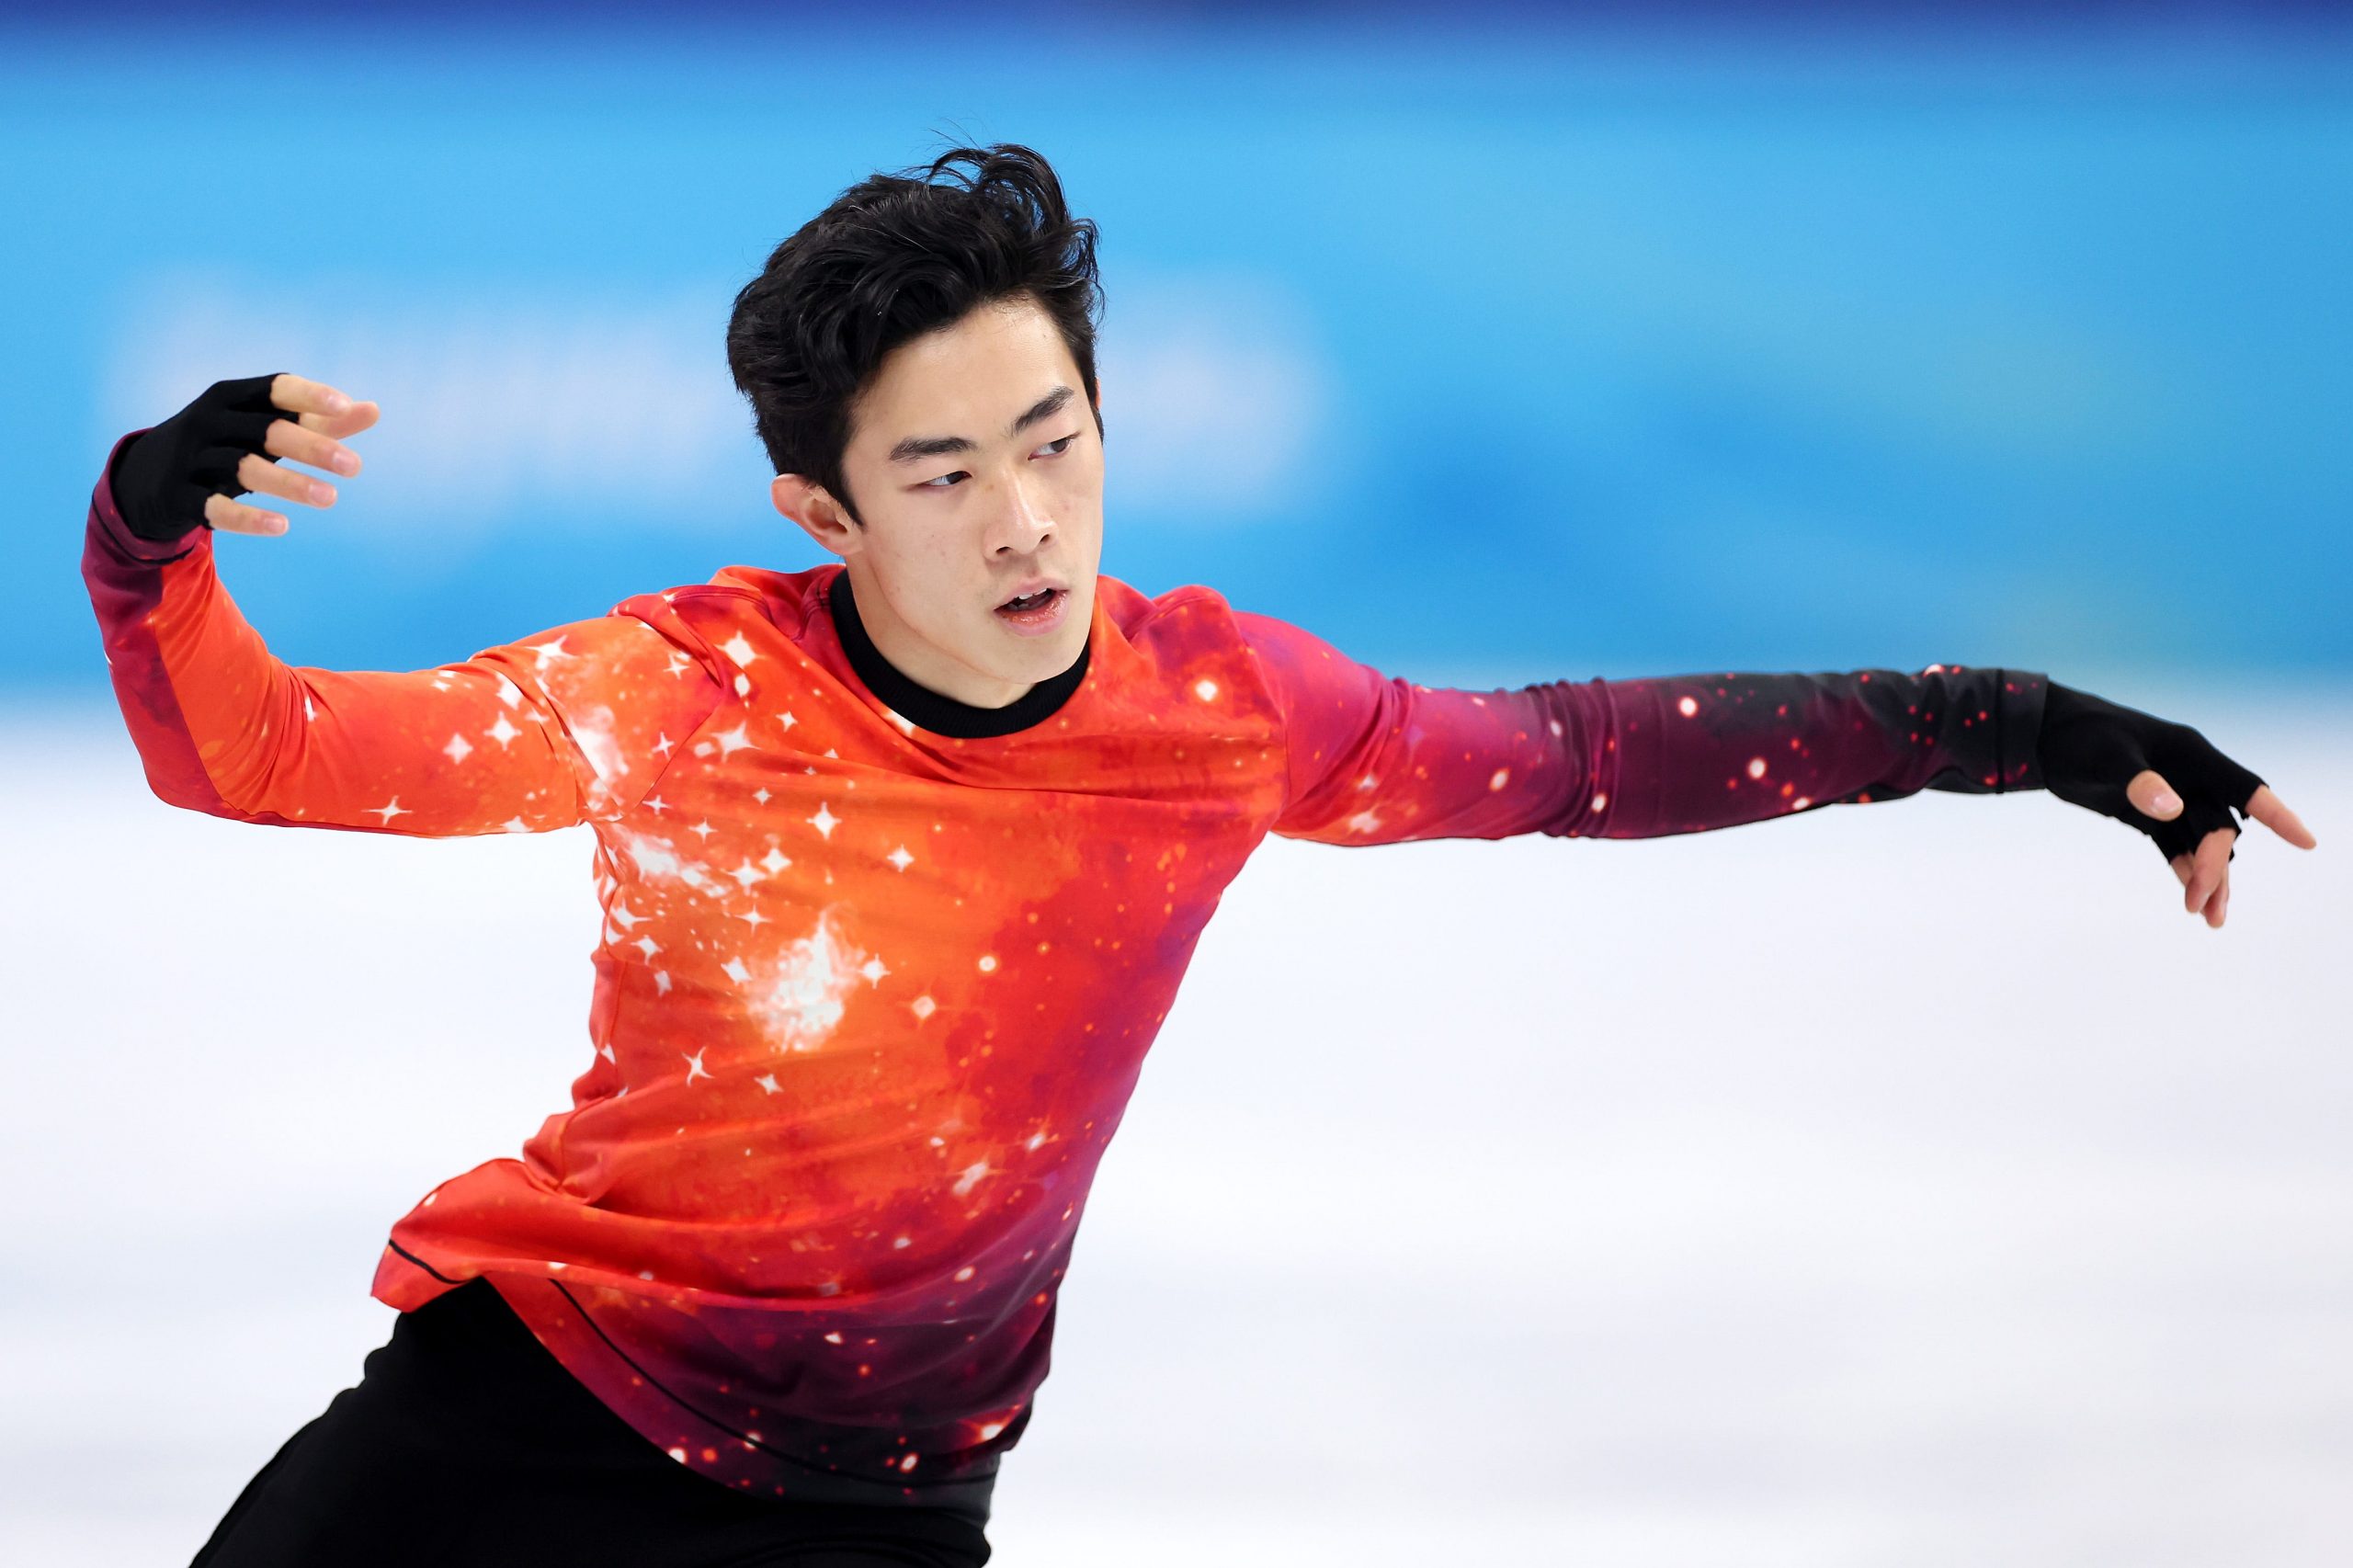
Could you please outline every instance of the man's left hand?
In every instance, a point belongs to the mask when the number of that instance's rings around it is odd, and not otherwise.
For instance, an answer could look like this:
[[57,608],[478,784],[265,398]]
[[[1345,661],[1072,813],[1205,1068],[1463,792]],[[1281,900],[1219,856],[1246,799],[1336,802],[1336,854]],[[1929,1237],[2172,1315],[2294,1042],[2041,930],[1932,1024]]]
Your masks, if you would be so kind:
[[2314,836],[2259,778],[2212,746],[2198,731],[2050,682],[2038,746],[2045,787],[2061,799],[2125,822],[2154,838],[2185,889],[2185,911],[2203,915],[2211,928],[2223,925],[2230,895],[2229,869],[2240,829],[2230,813],[2234,808],[2302,849],[2316,847]]

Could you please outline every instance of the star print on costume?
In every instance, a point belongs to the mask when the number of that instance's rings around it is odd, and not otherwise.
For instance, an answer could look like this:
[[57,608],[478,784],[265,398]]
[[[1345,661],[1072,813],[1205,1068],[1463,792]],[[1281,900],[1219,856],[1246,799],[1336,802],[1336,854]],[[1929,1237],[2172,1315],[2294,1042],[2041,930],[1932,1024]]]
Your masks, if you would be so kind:
[[[1956,666],[1823,675],[1717,673],[1465,693],[1385,676],[1304,631],[1193,584],[1154,597],[1102,575],[1079,661],[1006,710],[975,710],[917,687],[871,649],[839,563],[787,573],[738,565],[426,671],[344,672],[284,665],[246,622],[216,575],[210,530],[163,544],[127,532],[102,483],[93,498],[83,564],[126,723],[159,797],[239,822],[433,836],[585,827],[597,845],[590,1049],[569,1097],[520,1148],[445,1180],[393,1225],[372,1289],[403,1311],[484,1276],[575,1378],[646,1438],[716,1481],[768,1494],[923,1502],[984,1483],[1031,1418],[1085,1198],[1205,925],[1251,851],[1269,834],[1346,846],[1523,834],[1630,838],[1718,828],[1929,789],[2039,789],[2032,754],[2045,683],[2034,673]],[[291,736],[262,717],[310,712]]]

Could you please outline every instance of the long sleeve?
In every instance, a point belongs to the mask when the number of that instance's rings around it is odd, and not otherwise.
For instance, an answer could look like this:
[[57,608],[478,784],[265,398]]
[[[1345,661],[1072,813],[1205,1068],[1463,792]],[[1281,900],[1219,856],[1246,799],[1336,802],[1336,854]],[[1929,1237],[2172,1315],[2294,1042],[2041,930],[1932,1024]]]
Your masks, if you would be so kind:
[[678,648],[625,600],[607,614],[482,651],[461,662],[411,672],[337,671],[284,665],[243,616],[215,574],[212,530],[199,525],[175,540],[142,540],[126,528],[110,492],[112,463],[136,430],[119,440],[92,496],[82,562],[119,702],[153,790],[168,803],[239,821],[440,836],[552,829],[618,812],[645,795],[686,738],[722,705],[725,690],[703,661]]
[[1892,801],[1926,788],[1969,794],[2041,789],[2036,745],[2047,678],[2038,672],[1936,664],[1915,675],[1880,669],[1823,674],[1733,672],[1610,681],[1557,682],[1482,693],[1424,687],[1380,674],[1291,624],[1239,611],[1235,617],[1284,716],[1290,782],[1276,834],[1337,844],[1360,845],[1442,837],[1495,838],[1531,831],[1558,836],[1653,837],[1725,827],[1843,803]]

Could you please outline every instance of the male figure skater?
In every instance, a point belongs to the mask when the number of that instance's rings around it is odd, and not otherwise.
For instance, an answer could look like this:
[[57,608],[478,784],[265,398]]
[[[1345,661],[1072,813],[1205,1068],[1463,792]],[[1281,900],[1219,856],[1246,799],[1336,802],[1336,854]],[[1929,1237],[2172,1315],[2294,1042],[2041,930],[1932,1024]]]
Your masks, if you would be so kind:
[[2223,924],[2236,809],[2306,849],[2314,838],[2259,779],[2188,729],[2009,668],[1712,674],[1468,692],[1387,678],[1304,631],[1188,585],[1153,597],[1098,572],[1105,453],[1095,360],[1096,237],[1033,150],[1005,143],[858,184],[779,246],[734,302],[728,358],[775,467],[773,504],[839,562],[790,573],[739,565],[436,668],[397,673],[286,667],[242,617],[216,575],[212,532],[283,533],[286,517],[233,498],[250,492],[324,507],[335,491],[279,459],[352,475],[377,406],[292,373],[219,381],[175,417],[118,442],[91,504],[84,566],[121,707],[154,790],[167,802],[246,822],[427,836],[591,827],[601,922],[585,1072],[523,1150],[444,1181],[391,1229],[372,1292],[401,1312],[390,1340],[239,1495],[196,1561],[220,1568],[301,1563],[983,1563],[993,1477],[1029,1421],[1088,1185],[1219,895],[1268,832],[1345,846],[1522,834],[1640,837],[1702,831],[1936,789],[1978,794],[2041,788],[2149,833],[2210,926]]

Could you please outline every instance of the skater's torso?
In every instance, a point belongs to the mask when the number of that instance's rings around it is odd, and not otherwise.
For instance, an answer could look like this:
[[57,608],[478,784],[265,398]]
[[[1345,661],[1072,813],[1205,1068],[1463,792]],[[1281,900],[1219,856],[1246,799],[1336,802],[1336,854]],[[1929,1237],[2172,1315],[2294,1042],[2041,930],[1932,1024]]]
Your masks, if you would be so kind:
[[1217,899],[1283,808],[1287,778],[1281,717],[1222,598],[1199,587],[1152,599],[1102,577],[1086,657],[1009,710],[973,710],[904,682],[863,639],[840,566],[788,574],[731,567],[712,582],[626,602],[671,645],[658,660],[533,658],[539,683],[599,773],[595,880],[603,912],[590,1024],[593,1060],[517,1160],[494,1160],[443,1185],[393,1230],[377,1293],[408,1306],[475,1272],[489,1273],[536,1328],[568,1311],[666,1361],[692,1362],[691,1338],[789,1372],[691,1398],[726,1424],[782,1432],[799,1421],[870,1426],[894,1479],[995,1452],[1042,1368],[1054,1293],[1088,1185]]
[[[627,809],[595,824],[597,887],[604,913],[590,1027],[594,1061],[501,1183],[503,1203],[560,1222],[587,1206],[598,1218],[567,1231],[566,1279],[625,1284],[642,1278],[641,1253],[686,1223],[724,1215],[730,1232],[665,1258],[663,1284],[721,1297],[815,1305],[914,1291],[970,1301],[1005,1285],[1005,1259],[984,1282],[972,1266],[994,1243],[1045,1241],[1106,1143],[1203,924],[1282,803],[1280,732],[1233,638],[1188,635],[1222,609],[1205,591],[1154,605],[1105,579],[1088,669],[1052,710],[1010,734],[939,734],[898,712],[857,679],[824,600],[836,566],[788,576],[732,569],[737,579],[661,595],[665,633],[709,661],[657,678],[721,683],[727,695],[691,733],[660,733],[647,749],[675,754]],[[559,664],[540,677],[568,714],[586,708]]]

